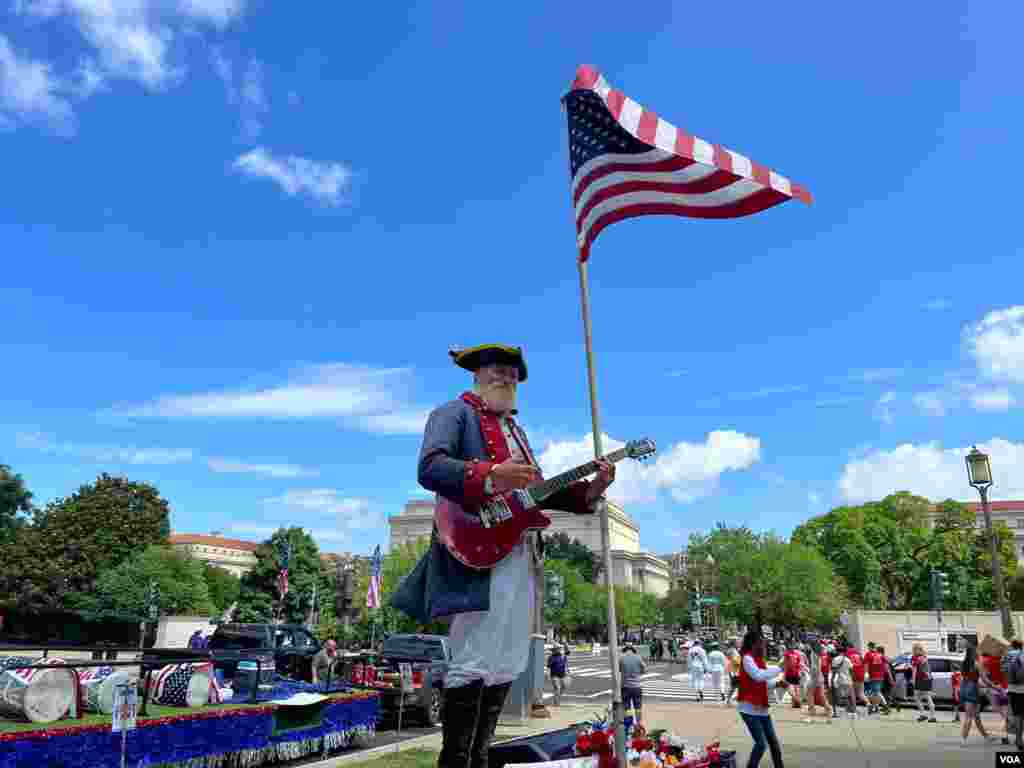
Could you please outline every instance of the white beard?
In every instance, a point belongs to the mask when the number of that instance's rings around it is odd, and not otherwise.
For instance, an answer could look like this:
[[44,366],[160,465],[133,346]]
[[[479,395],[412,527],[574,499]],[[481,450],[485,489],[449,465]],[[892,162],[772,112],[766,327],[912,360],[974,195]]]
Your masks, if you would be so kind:
[[515,409],[517,392],[515,388],[496,387],[492,386],[480,390],[479,395],[492,410],[502,413],[511,411]]

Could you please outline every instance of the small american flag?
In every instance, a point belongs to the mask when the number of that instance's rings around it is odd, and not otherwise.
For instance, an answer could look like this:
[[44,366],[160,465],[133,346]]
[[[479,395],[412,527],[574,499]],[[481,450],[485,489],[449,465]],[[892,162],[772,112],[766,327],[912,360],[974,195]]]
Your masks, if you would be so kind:
[[563,102],[568,116],[570,168],[580,262],[587,260],[592,242],[603,229],[616,221],[639,216],[661,214],[700,218],[736,218],[756,213],[795,197],[809,204],[812,196],[803,187],[740,154],[685,133],[611,87],[600,73],[588,66],[581,66]]
[[206,674],[210,679],[208,702],[214,704],[221,704],[221,695],[214,680],[213,667],[209,662],[197,663],[185,663],[168,665],[160,669],[154,683],[152,700],[159,704],[167,706],[188,706],[187,696],[191,679],[194,673]]
[[80,683],[84,683],[105,678],[114,673],[114,668],[109,666],[103,666],[99,667],[95,667],[80,669],[78,673]]
[[38,669],[24,669],[23,666],[43,664],[45,665],[54,664],[61,664],[65,663],[63,659],[55,658],[8,657],[0,659],[0,671],[8,671],[20,682],[26,685],[30,684],[37,674],[46,670]]
[[381,599],[381,574],[382,558],[379,544],[377,545],[371,560],[371,571],[367,594],[366,604],[368,609],[375,609],[380,607]]

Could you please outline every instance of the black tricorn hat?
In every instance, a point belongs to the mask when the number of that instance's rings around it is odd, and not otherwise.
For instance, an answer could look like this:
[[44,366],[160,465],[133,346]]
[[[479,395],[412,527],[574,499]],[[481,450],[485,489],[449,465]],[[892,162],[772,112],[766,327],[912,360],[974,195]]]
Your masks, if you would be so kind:
[[451,348],[449,353],[456,365],[466,370],[474,372],[483,366],[496,364],[517,366],[518,372],[518,379],[521,383],[527,379],[527,369],[521,348],[499,344],[484,344],[463,349]]

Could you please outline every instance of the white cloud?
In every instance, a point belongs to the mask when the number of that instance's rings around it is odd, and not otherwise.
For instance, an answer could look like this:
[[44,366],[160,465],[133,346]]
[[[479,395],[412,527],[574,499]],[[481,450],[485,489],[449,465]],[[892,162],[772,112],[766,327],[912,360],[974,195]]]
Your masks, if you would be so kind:
[[952,302],[946,299],[938,298],[929,301],[923,304],[922,308],[929,311],[944,311],[950,309],[952,306]]
[[946,404],[943,396],[938,392],[924,392],[913,395],[913,404],[920,410],[932,416],[944,416],[946,413]]
[[1006,411],[1015,405],[1016,400],[1006,387],[997,389],[985,390],[979,390],[971,394],[970,401],[973,408],[980,411]]
[[215,47],[210,54],[215,73],[224,84],[228,102],[240,110],[243,136],[249,142],[258,137],[262,131],[264,115],[268,112],[269,106],[264,84],[264,68],[262,62],[256,59],[250,60],[247,66],[240,64],[239,70],[244,70],[240,83],[236,80],[234,64],[223,54],[220,48]]
[[805,385],[783,385],[763,388],[749,392],[736,393],[731,396],[733,399],[746,400],[759,399],[775,395],[797,393],[807,391],[808,387]]
[[892,409],[892,403],[896,400],[896,396],[895,392],[889,391],[883,394],[876,403],[874,413],[876,419],[886,424],[892,424],[894,420]]
[[353,532],[376,529],[383,525],[383,515],[373,509],[369,500],[364,498],[344,497],[339,491],[329,488],[290,490],[283,495],[263,500],[264,507],[271,510],[278,508],[292,519],[309,520],[309,514],[334,519],[334,526],[330,528],[316,527],[309,529],[315,538],[343,542],[347,541]]
[[[290,527],[291,523],[283,523],[279,525],[267,525],[258,521],[243,521],[231,523],[228,529],[233,534],[252,537],[264,541],[268,539],[282,527]],[[339,529],[302,527],[302,528],[321,544],[325,542],[346,541],[348,537],[346,532]]]
[[904,374],[904,369],[900,368],[879,368],[875,369],[868,369],[851,374],[850,379],[867,383],[874,383],[900,377]]
[[288,464],[262,464],[248,463],[235,460],[220,458],[211,458],[206,461],[208,469],[217,473],[257,474],[275,478],[296,478],[311,477],[319,475],[319,470]]
[[[919,444],[904,444],[888,451],[880,450],[852,460],[845,465],[839,483],[839,489],[844,499],[853,503],[877,500],[897,491],[907,490],[935,501],[951,498],[963,501],[977,501],[977,493],[968,484],[965,456],[970,451],[970,446],[945,449],[937,442]],[[1002,498],[1020,498],[1024,493],[1024,443],[1013,443],[1000,438],[993,438],[987,442],[977,444],[979,448],[990,455],[994,482],[995,493]]]
[[1019,305],[987,313],[978,323],[969,326],[964,330],[963,339],[968,352],[976,362],[980,374],[990,379],[1024,384],[1024,306]]
[[350,184],[352,172],[348,167],[336,162],[319,162],[296,156],[274,156],[261,146],[237,158],[234,164],[235,169],[252,177],[269,179],[277,183],[288,196],[295,197],[301,193],[309,196],[318,202],[332,206],[340,206],[344,201],[344,195]]
[[284,420],[338,418],[352,428],[376,433],[393,434],[408,434],[421,432],[426,420],[426,410],[407,403],[403,393],[410,369],[381,369],[342,363],[335,363],[309,367],[297,372],[290,380],[278,386],[253,391],[221,391],[187,395],[167,395],[145,404],[121,406],[114,409],[114,414],[136,418],[197,418],[280,419]]
[[[607,493],[610,498],[620,504],[653,502],[659,490],[666,490],[677,502],[688,503],[714,493],[724,472],[749,468],[760,459],[760,439],[733,431],[712,431],[703,443],[679,442],[646,464],[626,459],[617,465],[616,480]],[[592,433],[579,440],[548,443],[538,458],[546,477],[550,477],[593,459]],[[622,447],[625,443],[604,435],[603,446],[606,453]]]
[[44,18],[66,15],[71,18],[84,38],[96,51],[105,71],[112,76],[136,80],[153,89],[160,88],[180,76],[181,70],[170,63],[169,58],[172,46],[179,31],[197,23],[223,27],[242,14],[244,4],[239,0],[19,0],[14,4],[17,12]]
[[101,463],[114,463],[138,465],[162,465],[192,462],[193,452],[187,449],[142,448],[100,444],[86,444],[55,440],[38,432],[36,433],[21,433],[16,436],[16,441],[19,447],[34,449],[53,455],[69,456]]
[[862,401],[865,398],[857,396],[838,396],[836,397],[824,398],[816,400],[813,405],[817,408],[840,407]]
[[43,121],[60,134],[68,135],[74,132],[75,123],[72,105],[63,93],[69,88],[61,79],[55,76],[49,64],[20,56],[14,50],[7,38],[0,33],[0,121],[12,125],[17,121]]

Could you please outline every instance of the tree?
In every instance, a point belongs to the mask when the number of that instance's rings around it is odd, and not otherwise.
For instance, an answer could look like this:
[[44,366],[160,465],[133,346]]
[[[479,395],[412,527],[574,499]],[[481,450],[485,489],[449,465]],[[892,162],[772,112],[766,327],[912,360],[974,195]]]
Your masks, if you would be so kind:
[[563,560],[568,562],[580,572],[585,580],[590,583],[596,583],[601,572],[602,568],[599,558],[587,547],[577,539],[571,539],[563,531],[544,537],[545,549],[545,559],[549,561],[554,560]]
[[72,496],[55,500],[42,509],[34,509],[32,524],[19,528],[12,547],[4,549],[10,559],[0,576],[0,593],[12,594],[22,606],[31,609],[60,606],[65,593],[91,591],[100,573],[115,568],[134,554],[148,546],[166,544],[169,536],[169,507],[154,486],[102,473],[94,483],[82,486]]
[[211,600],[218,614],[222,615],[234,604],[239,600],[241,589],[241,582],[239,578],[225,569],[203,562],[203,574]]
[[185,615],[212,616],[217,610],[210,596],[204,574],[204,564],[188,555],[180,553],[166,546],[153,545],[130,557],[115,568],[103,572],[97,580],[93,591],[72,593],[67,596],[67,606],[82,613],[89,620],[113,619],[128,620],[139,620],[148,617],[150,583],[155,583],[159,591],[158,607],[161,615]]
[[[949,573],[952,594],[945,604],[949,610],[992,606],[991,559],[985,533],[977,531],[974,514],[963,504],[949,499],[941,503],[933,526],[929,524],[930,500],[900,491],[878,502],[838,507],[797,527],[792,536],[792,541],[814,547],[823,554],[847,583],[852,602],[871,608],[930,609],[930,572],[934,569]],[[1011,532],[1000,522],[995,528],[1004,572],[1009,575],[1015,573],[1017,560]]]
[[[270,538],[259,545],[255,553],[257,564],[241,580],[237,614],[240,621],[248,620],[241,617],[264,616],[254,621],[266,621],[268,602],[274,605],[277,616],[287,623],[306,623],[311,614],[333,611],[334,593],[333,582],[323,567],[318,547],[310,534],[300,527],[279,528]],[[282,569],[281,552],[286,541],[291,547],[288,574],[289,588],[284,600],[280,600],[278,592],[278,577]],[[315,593],[316,605],[312,605]]]
[[0,546],[6,545],[13,541],[16,530],[25,524],[24,518],[18,517],[20,513],[29,514],[32,510],[31,500],[33,495],[28,491],[20,474],[13,473],[8,465],[0,464]]

